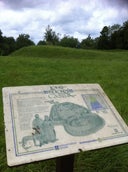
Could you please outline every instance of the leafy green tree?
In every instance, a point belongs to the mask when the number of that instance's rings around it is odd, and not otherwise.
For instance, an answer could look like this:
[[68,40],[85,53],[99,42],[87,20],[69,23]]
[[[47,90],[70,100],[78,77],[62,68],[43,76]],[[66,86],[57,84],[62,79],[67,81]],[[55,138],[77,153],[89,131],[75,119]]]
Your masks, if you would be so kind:
[[110,38],[110,34],[109,27],[106,26],[105,25],[100,33],[102,35],[99,37],[98,46],[99,49],[109,49],[110,47],[110,40],[109,42]]
[[118,25],[113,25],[111,28],[112,32],[111,33],[111,41],[110,39],[111,43],[111,48],[122,49],[128,49],[128,21],[127,21],[123,23],[123,26],[121,26],[117,24]]
[[15,49],[15,39],[12,37],[8,37],[2,36],[2,32],[0,29],[0,55],[7,55],[14,51]]
[[99,37],[95,37],[97,38],[93,39],[94,49],[98,49]]
[[88,49],[90,49],[95,47],[94,42],[95,41],[91,38],[90,33],[87,38],[82,40],[81,43],[81,48]]
[[0,31],[0,55],[4,54],[3,53],[3,38],[2,34],[3,34],[1,30]]
[[111,49],[115,49],[117,47],[116,43],[117,45],[118,33],[118,32],[121,27],[119,24],[114,24],[114,25],[110,27],[110,47]]
[[123,23],[123,47],[124,49],[128,49],[128,19],[127,21]]
[[16,48],[19,49],[23,47],[28,46],[35,45],[33,41],[31,40],[29,35],[27,34],[20,34],[16,40]]
[[56,34],[56,32],[52,30],[52,28],[48,25],[45,31],[44,36],[44,42],[45,40],[46,44],[51,45],[57,45],[59,42],[59,34]]
[[122,27],[118,24],[116,24],[112,25],[110,28],[109,26],[109,32],[111,36],[114,32],[119,31],[119,29]]
[[2,43],[3,38],[2,34],[3,34],[1,30],[0,31],[0,43]]
[[36,44],[39,45],[46,45],[46,42],[41,40]]
[[79,42],[77,38],[69,37],[70,36],[65,36],[61,39],[60,44],[61,46],[66,47],[77,48],[79,44]]
[[3,41],[4,39],[3,44],[3,55],[7,55],[14,51],[15,51],[16,47],[16,43],[14,38],[12,37],[3,37]]

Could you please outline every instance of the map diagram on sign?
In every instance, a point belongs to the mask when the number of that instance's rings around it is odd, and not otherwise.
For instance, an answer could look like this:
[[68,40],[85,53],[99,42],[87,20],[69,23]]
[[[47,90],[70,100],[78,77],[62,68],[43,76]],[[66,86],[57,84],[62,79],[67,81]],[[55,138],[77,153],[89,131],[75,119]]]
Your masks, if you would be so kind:
[[70,154],[79,152],[79,150],[90,150],[124,143],[128,143],[128,130],[127,126],[100,86],[97,84],[73,84],[71,85],[50,85],[18,87],[8,87],[3,89],[3,96],[6,130],[5,128],[7,155],[8,163],[10,166],[22,164],[28,162],[30,162],[47,159]]

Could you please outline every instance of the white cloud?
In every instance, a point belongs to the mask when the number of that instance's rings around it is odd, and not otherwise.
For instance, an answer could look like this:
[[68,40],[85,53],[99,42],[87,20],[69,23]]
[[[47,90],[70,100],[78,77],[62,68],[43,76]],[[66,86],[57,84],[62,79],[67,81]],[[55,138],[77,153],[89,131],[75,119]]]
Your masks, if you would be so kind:
[[[30,0],[23,0],[20,1],[16,0],[0,0],[0,28],[5,36],[9,36],[18,37],[18,35],[22,33],[29,34],[34,41],[37,42],[41,39],[43,39],[43,34],[47,25],[50,25],[54,31],[63,35],[65,34],[77,37],[81,40],[82,39],[86,38],[90,33],[92,37],[99,36],[101,29],[106,25],[121,24],[128,19],[127,1],[123,0],[111,0],[111,2],[108,0],[99,0],[97,3],[97,0],[54,0],[54,2],[51,0]],[[122,1],[126,3],[121,7]]]

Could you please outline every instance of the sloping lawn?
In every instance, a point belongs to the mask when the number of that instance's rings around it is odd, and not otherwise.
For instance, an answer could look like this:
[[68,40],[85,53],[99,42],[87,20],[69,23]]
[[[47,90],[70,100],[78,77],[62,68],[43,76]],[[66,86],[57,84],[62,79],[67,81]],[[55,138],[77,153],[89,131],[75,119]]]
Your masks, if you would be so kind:
[[[41,85],[46,84],[66,84],[89,83],[99,83],[102,87],[117,109],[127,124],[128,124],[128,51],[103,51],[85,50],[75,49],[56,47],[39,46],[31,47],[24,48],[14,53],[10,56],[4,57],[0,57],[0,122],[0,172],[55,172],[55,160],[49,160],[20,166],[11,168],[7,166],[6,155],[5,139],[4,128],[3,105],[2,100],[2,88],[9,86]],[[107,148],[91,151],[83,152],[75,155],[74,172],[91,172],[95,171],[100,172],[124,172],[128,171],[128,144]]]

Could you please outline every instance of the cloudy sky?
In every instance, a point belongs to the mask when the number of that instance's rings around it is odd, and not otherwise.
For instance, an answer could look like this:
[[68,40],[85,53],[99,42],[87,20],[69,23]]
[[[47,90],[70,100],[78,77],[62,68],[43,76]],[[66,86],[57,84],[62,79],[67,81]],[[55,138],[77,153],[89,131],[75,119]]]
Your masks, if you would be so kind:
[[80,40],[86,38],[90,33],[92,38],[99,36],[100,32],[104,26],[111,26],[114,24],[123,24],[128,18],[128,0],[0,0],[0,30],[2,31],[3,35],[8,37],[11,36],[17,38],[19,34],[29,34],[31,39],[36,43],[43,38],[44,33],[47,26],[50,25],[53,30],[57,33],[60,33],[62,38],[64,35],[69,35],[77,38]]

